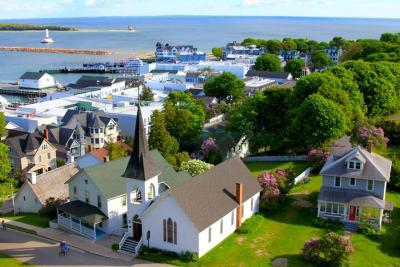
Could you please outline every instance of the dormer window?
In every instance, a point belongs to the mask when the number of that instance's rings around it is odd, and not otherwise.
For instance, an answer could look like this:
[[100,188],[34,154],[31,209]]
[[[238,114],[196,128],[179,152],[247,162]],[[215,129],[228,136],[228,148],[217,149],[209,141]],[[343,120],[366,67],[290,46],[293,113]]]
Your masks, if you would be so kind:
[[347,164],[348,169],[352,169],[359,170],[361,169],[361,163],[360,161],[352,160],[353,161],[348,161],[348,166]]

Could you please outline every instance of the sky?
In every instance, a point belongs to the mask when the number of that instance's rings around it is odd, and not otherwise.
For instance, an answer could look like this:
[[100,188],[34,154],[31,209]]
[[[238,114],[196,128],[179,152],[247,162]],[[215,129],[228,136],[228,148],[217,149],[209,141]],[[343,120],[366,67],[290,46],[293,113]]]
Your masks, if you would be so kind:
[[256,16],[295,16],[318,17],[358,17],[381,18],[400,18],[400,0],[10,0],[0,0],[0,19],[27,18],[84,17],[107,16],[143,16],[166,15],[203,15]]

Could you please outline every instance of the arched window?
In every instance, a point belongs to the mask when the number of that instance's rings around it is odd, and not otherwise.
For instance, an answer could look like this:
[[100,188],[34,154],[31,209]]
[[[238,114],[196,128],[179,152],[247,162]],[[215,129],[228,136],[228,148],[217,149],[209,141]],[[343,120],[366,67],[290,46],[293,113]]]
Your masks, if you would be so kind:
[[164,242],[172,243],[173,244],[177,244],[177,223],[175,222],[170,218],[166,219],[163,219],[163,234]]
[[149,187],[148,198],[149,200],[154,198],[155,194],[155,188],[154,184],[151,183]]
[[137,188],[138,189],[134,189],[131,193],[131,203],[138,203],[142,202],[142,196],[141,191]]
[[173,223],[171,218],[168,218],[167,223],[167,240],[169,243],[173,243]]

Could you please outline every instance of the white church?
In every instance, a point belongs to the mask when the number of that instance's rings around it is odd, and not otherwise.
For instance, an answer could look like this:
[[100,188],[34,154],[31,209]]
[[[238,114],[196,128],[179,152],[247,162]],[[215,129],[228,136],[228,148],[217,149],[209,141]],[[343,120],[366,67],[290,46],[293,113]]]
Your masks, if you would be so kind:
[[[58,208],[58,223],[61,227],[92,239],[97,239],[106,234],[122,234],[120,251],[137,255],[142,245],[179,253],[187,251],[197,253],[201,257],[235,231],[247,219],[258,212],[261,187],[242,161],[238,158],[230,159],[195,177],[191,177],[185,173],[177,173],[162,157],[158,151],[149,151],[140,108],[139,107],[136,122],[133,152],[129,158],[109,162],[82,170],[68,181],[71,201]],[[121,174],[118,178],[112,178],[110,172],[115,172],[119,168]]]

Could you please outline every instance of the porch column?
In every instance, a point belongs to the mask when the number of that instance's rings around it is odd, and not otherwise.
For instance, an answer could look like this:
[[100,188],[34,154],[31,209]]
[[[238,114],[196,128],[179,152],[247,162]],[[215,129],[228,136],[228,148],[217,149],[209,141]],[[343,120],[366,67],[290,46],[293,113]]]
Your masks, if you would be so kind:
[[344,215],[343,213],[344,217],[344,221],[347,221],[348,219],[347,210],[348,212],[348,206],[346,203],[344,206]]
[[80,233],[82,233],[82,228],[81,219],[79,219],[80,229]]
[[96,224],[93,225],[94,233],[94,240],[96,240]]
[[379,215],[380,213],[379,218],[379,230],[381,228],[383,215],[384,210],[382,209],[380,209],[380,211]]
[[320,215],[320,203],[318,200],[317,211],[317,216],[319,219]]

